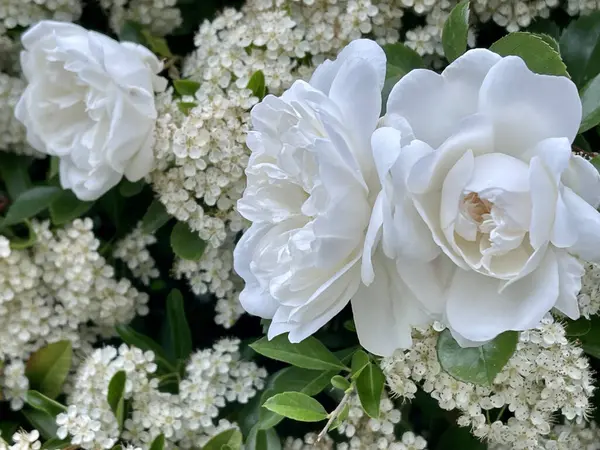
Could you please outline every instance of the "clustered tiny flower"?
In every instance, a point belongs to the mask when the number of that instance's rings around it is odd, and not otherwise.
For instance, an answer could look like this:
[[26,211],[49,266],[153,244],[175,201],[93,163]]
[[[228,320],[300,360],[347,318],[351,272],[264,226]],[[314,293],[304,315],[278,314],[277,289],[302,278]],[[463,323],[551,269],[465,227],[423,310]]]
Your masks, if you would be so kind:
[[144,285],[148,286],[151,280],[159,277],[159,272],[154,259],[151,255],[147,248],[157,242],[156,236],[143,231],[141,222],[139,223],[132,232],[116,243],[113,256],[124,261],[134,277],[140,280]]
[[[118,348],[108,347],[95,350],[79,368],[76,376],[74,389],[68,400],[68,411],[57,416],[58,436],[63,439],[69,436],[72,444],[91,450],[111,449],[119,439],[126,446],[145,448],[160,434],[165,435],[166,445],[185,449],[202,447],[212,436],[237,426],[225,420],[216,421],[220,410],[229,402],[247,403],[263,387],[267,372],[253,363],[240,360],[239,349],[240,340],[235,339],[224,339],[215,343],[212,348],[195,352],[187,363],[185,376],[180,382],[178,395],[159,390],[160,382],[156,375],[157,368],[154,353],[123,345]],[[131,412],[125,420],[123,431],[119,431],[118,425],[106,399],[109,384],[115,373],[124,370],[127,378],[125,394],[131,405]]]
[[[21,123],[14,117],[14,109],[26,85],[25,81],[20,78],[10,76],[0,72],[0,152],[8,151],[20,154],[24,154],[41,157],[42,155],[26,143],[25,134],[25,129]],[[0,51],[0,60],[3,54]]]
[[13,444],[11,445],[0,437],[0,450],[38,450],[41,448],[42,444],[39,439],[40,439],[40,433],[35,429],[29,432],[23,430],[19,431],[13,434],[12,437]]
[[[431,328],[414,330],[414,347],[407,351],[397,351],[395,355],[382,361],[382,366],[392,393],[411,400],[419,387],[432,396],[443,410],[457,409],[461,414],[458,420],[459,426],[470,427],[475,436],[496,445],[505,445],[516,450],[548,447],[539,447],[552,428],[555,413],[559,412],[568,420],[580,424],[585,421],[590,407],[589,402],[594,390],[592,374],[588,361],[581,348],[567,341],[563,326],[548,317],[537,328],[521,333],[516,351],[502,371],[496,376],[492,389],[458,381],[442,370],[437,359],[436,343],[439,332],[444,328],[438,324]],[[498,419],[490,423],[486,417],[492,409],[500,409],[506,407],[514,415],[505,423]]]
[[135,22],[149,28],[152,33],[159,36],[163,36],[171,33],[183,23],[181,12],[177,6],[177,0],[101,0],[99,4],[107,11],[111,28],[117,33],[121,31],[124,24],[129,21]]

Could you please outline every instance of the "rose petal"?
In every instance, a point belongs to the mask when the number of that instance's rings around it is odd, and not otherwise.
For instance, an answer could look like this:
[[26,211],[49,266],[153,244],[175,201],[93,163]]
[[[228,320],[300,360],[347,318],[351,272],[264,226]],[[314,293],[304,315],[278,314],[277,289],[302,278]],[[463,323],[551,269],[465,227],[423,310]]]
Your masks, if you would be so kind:
[[579,306],[577,296],[581,289],[581,279],[585,272],[583,264],[576,258],[570,255],[565,251],[555,251],[559,272],[560,293],[555,308],[573,320],[577,320],[580,316]]
[[600,213],[567,187],[564,187],[562,194],[563,200],[570,216],[574,218],[573,222],[577,236],[577,240],[574,245],[567,250],[585,261],[600,263]]

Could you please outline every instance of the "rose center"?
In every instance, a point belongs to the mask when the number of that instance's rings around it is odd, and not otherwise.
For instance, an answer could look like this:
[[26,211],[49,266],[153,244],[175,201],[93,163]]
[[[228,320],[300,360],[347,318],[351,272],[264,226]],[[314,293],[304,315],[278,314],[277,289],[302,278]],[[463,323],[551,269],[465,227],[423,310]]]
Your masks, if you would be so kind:
[[492,209],[493,205],[489,200],[481,199],[477,193],[472,192],[464,196],[464,206],[467,213],[472,220],[481,226],[485,220],[487,215],[489,215]]

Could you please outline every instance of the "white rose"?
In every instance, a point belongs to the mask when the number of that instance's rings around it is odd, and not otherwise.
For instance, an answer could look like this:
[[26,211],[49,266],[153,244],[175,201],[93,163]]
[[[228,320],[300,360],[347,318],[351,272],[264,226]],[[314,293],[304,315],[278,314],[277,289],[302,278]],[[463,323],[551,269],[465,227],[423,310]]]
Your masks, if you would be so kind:
[[157,115],[154,102],[154,91],[164,89],[166,81],[156,75],[163,69],[160,61],[147,49],[135,43],[120,43],[106,36],[69,23],[42,21],[28,30],[21,39],[24,47],[21,58],[23,72],[29,83],[16,108],[15,115],[26,126],[28,142],[37,150],[60,158],[60,178],[63,188],[72,189],[81,200],[94,200],[118,183],[124,175],[129,181],[137,181],[148,173],[153,163],[152,143],[154,126]]
[[[387,255],[398,259],[400,273],[414,261],[435,263],[412,280],[429,291],[427,307],[439,313],[462,345],[476,345],[492,339],[506,330],[525,330],[535,326],[553,307],[573,319],[580,317],[576,296],[580,289],[583,270],[582,261],[600,261],[600,215],[596,210],[600,201],[600,175],[588,161],[572,154],[571,146],[580,125],[582,110],[576,86],[567,78],[534,74],[519,57],[501,57],[487,50],[471,50],[455,61],[440,75],[428,70],[414,70],[398,82],[390,94],[383,128],[389,137],[384,148],[374,149],[385,188],[380,195],[384,248]],[[445,255],[436,259],[440,250]]]
[[[323,326],[351,301],[360,342],[370,351],[382,354],[410,345],[410,325],[427,320],[412,297],[404,296],[404,302],[397,302],[398,290],[408,290],[395,271],[394,263],[376,251],[378,237],[376,233],[366,234],[375,200],[381,188],[372,157],[371,142],[379,139],[376,130],[381,108],[381,91],[385,77],[386,58],[381,48],[370,40],[356,40],[344,49],[335,61],[327,61],[318,67],[309,83],[298,81],[280,97],[268,96],[252,110],[253,131],[249,133],[247,143],[252,152],[247,170],[248,185],[238,205],[239,212],[253,223],[237,245],[234,255],[235,269],[247,283],[239,299],[247,312],[272,320],[268,334],[269,338],[288,332],[291,343],[301,341]],[[367,286],[360,280],[364,252],[364,261]]]

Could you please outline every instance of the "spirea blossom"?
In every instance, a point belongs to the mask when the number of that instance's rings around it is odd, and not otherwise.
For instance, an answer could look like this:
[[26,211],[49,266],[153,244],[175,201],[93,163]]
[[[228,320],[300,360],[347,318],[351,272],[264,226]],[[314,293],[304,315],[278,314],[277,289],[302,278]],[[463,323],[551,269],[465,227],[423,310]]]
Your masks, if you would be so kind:
[[140,24],[148,28],[154,35],[163,36],[172,33],[182,22],[181,12],[177,6],[177,0],[100,0],[100,5],[108,12],[110,25],[114,32],[120,33],[124,25],[128,21],[132,21]]
[[[397,351],[393,356],[382,360],[382,366],[391,390],[396,395],[410,399],[414,397],[418,386],[433,397],[442,409],[459,411],[458,424],[472,429],[474,435],[495,444],[508,445],[517,450],[537,449],[551,430],[554,415],[559,412],[567,419],[582,423],[587,416],[594,388],[592,374],[588,361],[581,348],[566,339],[564,327],[550,318],[546,318],[537,328],[521,333],[517,349],[507,364],[496,377],[492,386],[488,388],[458,381],[442,370],[437,358],[436,344],[439,332],[431,328],[414,330],[414,346],[408,351]],[[506,407],[514,415],[505,423],[497,419],[490,423],[485,412]]]
[[[95,350],[78,369],[73,390],[68,399],[68,410],[57,416],[58,437],[70,439],[71,443],[85,449],[111,449],[117,440],[131,446],[145,448],[160,434],[165,435],[166,445],[185,449],[200,448],[213,436],[236,425],[223,420],[216,421],[220,410],[229,402],[247,403],[259,390],[263,389],[266,372],[254,363],[239,360],[239,340],[224,339],[215,343],[212,349],[201,350],[192,354],[186,366],[185,375],[179,384],[179,394],[172,394],[161,390],[154,353],[123,345],[118,348],[106,347]],[[118,425],[106,398],[110,381],[117,371],[125,371],[127,381],[124,395],[130,405],[130,411],[124,422],[123,430],[119,431]]]
[[32,222],[38,241],[31,249],[6,251],[6,238],[0,236],[0,248],[4,249],[0,258],[0,360],[4,361],[4,377],[1,381],[5,396],[16,410],[22,407],[24,395],[29,386],[24,374],[24,363],[33,352],[50,343],[69,339],[74,349],[87,351],[98,338],[114,336],[114,325],[130,322],[138,314],[147,314],[147,295],[136,290],[128,280],[115,278],[114,270],[98,252],[99,242],[93,234],[91,219],[77,219],[63,228],[51,232],[49,222]]
[[116,243],[113,256],[124,261],[134,277],[138,279],[145,285],[149,285],[151,280],[156,278],[160,275],[156,266],[156,262],[150,254],[147,248],[156,243],[156,239],[154,235],[145,233],[140,222],[132,232]]

